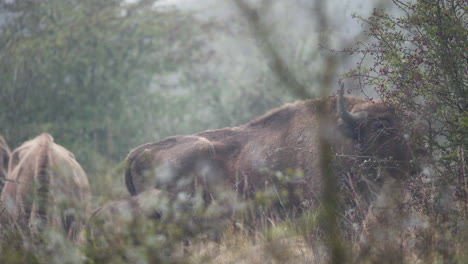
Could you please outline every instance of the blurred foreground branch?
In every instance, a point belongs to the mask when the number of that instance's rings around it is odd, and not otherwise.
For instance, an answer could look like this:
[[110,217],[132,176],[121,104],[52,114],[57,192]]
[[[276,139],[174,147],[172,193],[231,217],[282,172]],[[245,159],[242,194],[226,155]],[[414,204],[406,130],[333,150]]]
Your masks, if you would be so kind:
[[[337,191],[337,184],[334,176],[333,163],[333,153],[330,143],[322,132],[319,139],[320,149],[320,169],[322,174],[324,186],[322,199],[323,205],[323,213],[321,222],[326,236],[325,242],[328,248],[331,263],[344,263],[345,254],[338,226],[337,213],[338,204]],[[294,92],[294,94],[303,99],[311,97],[305,86],[298,82],[294,74],[289,68],[286,63],[281,57],[278,51],[268,39],[267,31],[263,26],[256,10],[251,9],[244,1],[234,1],[246,19],[260,49],[264,54],[268,58],[273,62],[270,65],[272,69],[287,88]],[[336,56],[327,56],[321,75],[320,86],[320,97],[326,97],[331,89],[331,83],[336,75]],[[328,32],[328,27],[327,18],[324,14],[325,9],[321,1],[317,1],[316,6],[317,14],[317,20],[322,32]],[[319,109],[319,127],[324,128],[328,116],[324,109]],[[326,34],[320,34],[322,38],[319,40],[323,43],[327,43]]]

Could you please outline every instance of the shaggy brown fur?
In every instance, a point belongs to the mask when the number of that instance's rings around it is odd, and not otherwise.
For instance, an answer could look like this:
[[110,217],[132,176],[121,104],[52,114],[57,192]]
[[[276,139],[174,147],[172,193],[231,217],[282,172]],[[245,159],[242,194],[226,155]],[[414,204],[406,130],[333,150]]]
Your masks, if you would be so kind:
[[6,142],[2,136],[0,136],[0,194],[2,190],[7,177],[8,165],[10,157],[10,150]]
[[[174,136],[155,143],[144,144],[131,151],[126,160],[128,166],[125,175],[126,186],[132,195],[136,195],[146,189],[155,187],[172,191],[181,191],[193,188],[200,184],[205,187],[224,185],[235,191],[243,197],[252,197],[256,190],[262,190],[278,183],[274,176],[276,171],[299,170],[305,176],[287,184],[286,188],[290,191],[290,201],[296,205],[304,199],[315,200],[319,199],[322,182],[320,175],[318,139],[321,132],[332,144],[337,154],[356,155],[374,157],[388,160],[383,171],[393,177],[405,176],[407,169],[407,150],[406,143],[401,137],[401,125],[393,109],[385,105],[380,101],[373,102],[355,97],[346,97],[346,103],[349,113],[363,117],[352,127],[343,120],[337,110],[337,99],[332,97],[322,99],[301,101],[283,106],[243,125],[215,130],[210,130],[187,136]],[[319,106],[324,106],[327,121],[324,127],[318,128]],[[196,186],[181,184],[181,180],[194,176]],[[357,146],[360,146],[360,151],[356,153]]]
[[90,191],[87,176],[75,159],[73,154],[61,146],[54,143],[52,137],[48,134],[42,134],[32,140],[26,142],[12,152],[8,173],[9,179],[1,195],[0,199],[12,221],[19,224],[24,229],[36,233],[48,228],[61,232],[71,240],[76,240],[89,211]]

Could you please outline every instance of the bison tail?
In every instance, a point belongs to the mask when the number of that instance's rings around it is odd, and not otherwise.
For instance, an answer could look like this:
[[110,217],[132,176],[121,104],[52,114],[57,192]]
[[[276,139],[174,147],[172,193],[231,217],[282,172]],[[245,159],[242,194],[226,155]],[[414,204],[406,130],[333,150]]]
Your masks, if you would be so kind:
[[79,227],[79,223],[76,218],[75,212],[71,211],[73,212],[65,212],[65,213],[62,217],[63,224],[66,234],[67,239],[74,241],[76,241],[78,237],[80,228]]
[[153,145],[152,143],[148,143],[150,144],[145,144],[131,151],[125,160],[125,182],[127,189],[132,196],[136,196],[138,194],[135,187],[134,182],[134,178],[137,174],[137,173],[134,168],[135,164],[134,164],[139,156],[145,148],[149,147]]
[[34,176],[34,196],[30,219],[30,227],[36,231],[42,231],[44,228],[47,221],[47,213],[50,179],[50,164],[49,155],[50,147],[53,142],[53,138],[48,134],[43,134],[39,136],[38,142],[39,154],[37,160]]
[[137,194],[135,187],[133,183],[132,174],[132,165],[133,161],[129,156],[126,160],[125,177],[125,182],[127,189],[132,196],[138,195]]
[[10,156],[10,150],[3,137],[1,135],[0,137],[0,192],[1,194],[4,185],[7,178],[7,174]]
[[126,164],[125,171],[125,182],[127,189],[132,196],[136,196],[138,194],[134,184],[135,177],[140,177],[138,171],[142,168],[139,168],[138,161],[141,157],[141,154],[147,150],[148,149],[152,149],[156,147],[157,147],[158,143],[147,143],[131,151],[125,160]]

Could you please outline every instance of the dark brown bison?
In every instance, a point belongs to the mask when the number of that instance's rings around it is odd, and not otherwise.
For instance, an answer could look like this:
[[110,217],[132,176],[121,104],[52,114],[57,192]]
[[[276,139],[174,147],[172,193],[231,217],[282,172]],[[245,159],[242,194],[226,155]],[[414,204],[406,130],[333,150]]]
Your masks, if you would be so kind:
[[6,142],[2,136],[0,136],[0,194],[5,182],[7,178],[6,177],[8,169],[8,165],[10,157],[10,150]]
[[[173,136],[155,143],[144,144],[131,151],[126,160],[128,166],[125,173],[126,186],[131,195],[136,195],[149,188],[159,188],[174,191],[189,190],[201,185],[209,189],[213,186],[229,187],[243,197],[252,197],[257,190],[273,190],[280,198],[282,194],[277,187],[282,184],[281,178],[288,174],[303,175],[283,184],[289,192],[286,197],[295,205],[306,199],[317,202],[323,184],[320,171],[319,158],[320,153],[318,141],[321,136],[328,139],[338,157],[352,156],[359,159],[363,162],[368,159],[379,160],[379,174],[394,177],[404,177],[408,170],[408,154],[406,141],[402,138],[401,125],[394,109],[379,101],[372,101],[355,97],[344,97],[341,92],[338,96],[315,100],[307,100],[285,105],[243,125],[215,130],[210,130],[187,136]],[[318,127],[319,108],[326,121],[322,127]]]
[[33,139],[24,143],[12,152],[10,161],[8,174],[9,178],[0,197],[1,202],[10,221],[17,224],[24,230],[29,230],[32,234],[36,234],[46,228],[63,233],[68,238],[72,240],[77,239],[89,209],[90,197],[90,191],[87,176],[70,151],[54,143],[51,135],[44,133]]

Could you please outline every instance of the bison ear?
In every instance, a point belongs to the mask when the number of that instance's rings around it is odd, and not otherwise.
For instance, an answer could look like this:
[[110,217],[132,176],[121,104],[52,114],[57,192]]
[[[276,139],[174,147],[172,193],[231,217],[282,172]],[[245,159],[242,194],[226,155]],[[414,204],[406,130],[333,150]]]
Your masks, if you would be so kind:
[[338,129],[342,135],[348,138],[357,139],[359,135],[361,127],[366,124],[368,115],[368,113],[364,111],[353,114],[355,122],[348,122],[346,121],[347,120],[339,119],[338,124]]
[[345,122],[342,122],[338,124],[338,129],[343,136],[347,138],[355,139],[359,136],[358,135],[357,127]]

